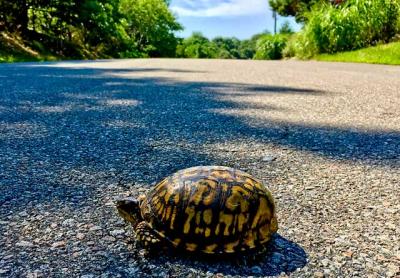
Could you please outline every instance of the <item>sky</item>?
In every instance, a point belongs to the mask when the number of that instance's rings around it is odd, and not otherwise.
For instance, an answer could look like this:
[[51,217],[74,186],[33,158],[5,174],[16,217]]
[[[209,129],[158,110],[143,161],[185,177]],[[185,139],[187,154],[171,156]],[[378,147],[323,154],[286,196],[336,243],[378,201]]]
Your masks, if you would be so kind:
[[[267,0],[172,0],[170,7],[173,12],[177,17],[179,22],[184,26],[185,30],[177,35],[186,37],[191,35],[193,31],[200,31],[207,37],[211,39],[217,36],[231,37],[233,36],[242,39],[246,39],[257,33],[267,30],[273,32],[274,21],[272,16],[272,12],[270,8]],[[285,20],[289,21],[294,30],[298,30],[302,27],[296,23],[293,18],[278,17],[278,28]]]

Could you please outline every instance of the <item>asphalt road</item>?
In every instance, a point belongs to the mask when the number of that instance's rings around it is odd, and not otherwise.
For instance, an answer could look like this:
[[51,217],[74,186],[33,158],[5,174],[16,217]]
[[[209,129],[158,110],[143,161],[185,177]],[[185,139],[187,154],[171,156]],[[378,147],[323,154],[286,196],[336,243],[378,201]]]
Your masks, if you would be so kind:
[[[192,60],[155,59],[151,60],[113,60],[89,62],[75,62],[0,64],[0,277],[153,277],[292,276],[327,276],[394,277],[400,274],[400,90],[400,67],[375,65],[286,61],[273,62],[261,61]],[[132,231],[116,214],[114,200],[122,196],[135,196],[147,190],[163,177],[181,169],[193,166],[217,164],[239,168],[263,180],[273,193],[277,203],[280,228],[270,245],[270,251],[257,262],[249,265],[239,264],[218,258],[211,260],[167,254],[145,259],[132,242]]]

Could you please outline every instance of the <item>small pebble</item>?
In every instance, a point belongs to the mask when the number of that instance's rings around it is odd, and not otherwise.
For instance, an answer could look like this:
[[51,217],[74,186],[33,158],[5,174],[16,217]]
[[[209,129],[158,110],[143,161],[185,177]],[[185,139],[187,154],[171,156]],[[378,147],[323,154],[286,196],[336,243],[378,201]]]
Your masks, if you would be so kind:
[[26,247],[31,248],[29,247],[34,247],[34,246],[31,242],[25,241],[20,241],[16,243],[16,246],[19,247]]
[[66,242],[64,241],[57,241],[59,242],[55,242],[50,246],[54,248],[64,247],[66,244]]
[[81,233],[78,233],[76,236],[77,239],[82,240],[85,238],[85,234]]
[[271,162],[277,159],[276,158],[275,156],[267,155],[263,157],[262,160],[264,162]]

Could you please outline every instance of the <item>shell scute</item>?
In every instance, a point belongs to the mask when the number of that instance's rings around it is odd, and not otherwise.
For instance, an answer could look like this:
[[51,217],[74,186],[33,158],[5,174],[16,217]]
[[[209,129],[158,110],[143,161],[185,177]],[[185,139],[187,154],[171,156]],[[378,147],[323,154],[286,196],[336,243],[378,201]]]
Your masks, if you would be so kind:
[[195,167],[179,171],[171,176],[164,179],[149,192],[141,206],[142,215],[146,221],[153,223],[152,228],[157,231],[163,230],[162,236],[174,247],[181,248],[188,251],[202,252],[207,254],[240,252],[252,249],[267,242],[273,233],[277,231],[275,205],[271,194],[263,184],[246,173],[231,168],[219,166],[209,166],[205,167]]

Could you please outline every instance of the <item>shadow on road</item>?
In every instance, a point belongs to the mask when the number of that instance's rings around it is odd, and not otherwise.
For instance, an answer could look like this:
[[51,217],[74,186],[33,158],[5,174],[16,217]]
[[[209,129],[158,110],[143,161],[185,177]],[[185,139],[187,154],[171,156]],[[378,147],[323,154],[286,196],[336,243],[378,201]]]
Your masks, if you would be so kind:
[[[180,169],[198,165],[227,164],[212,147],[216,143],[234,143],[240,140],[279,145],[315,153],[321,156],[344,161],[355,161],[368,164],[399,166],[400,136],[399,132],[363,131],[325,126],[304,125],[264,119],[259,126],[249,125],[245,117],[217,113],[218,110],[247,109],[281,109],[278,107],[236,103],[220,99],[221,94],[233,92],[238,95],[272,95],[276,94],[311,95],[321,97],[330,93],[301,88],[258,86],[245,84],[186,82],[165,78],[147,78],[134,76],[138,69],[95,69],[61,68],[55,64],[50,67],[30,64],[17,65],[0,67],[0,139],[0,202],[4,216],[16,213],[38,203],[78,208],[91,202],[93,195],[101,195],[106,184],[117,184],[123,190],[128,185],[137,184],[147,186]],[[274,242],[284,242],[285,254],[280,263],[274,263],[277,255],[266,256],[265,264],[272,268],[262,268],[263,275],[273,275],[293,271],[290,261],[298,261],[301,268],[306,262],[306,254],[298,245],[278,236]],[[110,75],[123,72],[133,74],[129,78]],[[186,73],[176,69],[161,69],[168,72]],[[225,274],[234,274],[236,270],[228,269]],[[160,69],[149,69],[148,72],[156,72]]]
[[[284,238],[278,234],[275,234],[268,246],[268,251],[264,254],[256,256],[256,260],[252,261],[249,257],[245,257],[233,259],[224,258],[219,256],[210,258],[202,256],[201,254],[187,258],[187,255],[160,255],[153,258],[149,258],[150,263],[163,266],[172,264],[180,266],[184,268],[190,268],[196,271],[209,272],[214,274],[219,273],[227,275],[237,276],[235,275],[260,277],[271,276],[276,276],[282,273],[288,274],[299,268],[304,267],[307,263],[307,254],[299,245]],[[132,259],[139,261],[142,259],[138,253],[134,253]],[[149,274],[152,274],[150,269]],[[169,275],[174,275],[174,272]]]
[[[0,113],[0,139],[2,156],[0,166],[0,177],[4,183],[13,186],[19,183],[21,188],[38,183],[58,187],[67,181],[72,172],[97,173],[105,178],[104,182],[111,182],[118,178],[120,184],[144,181],[149,184],[179,169],[197,165],[212,164],[226,164],[216,156],[218,151],[206,146],[225,142],[234,144],[239,140],[251,140],[266,144],[274,144],[312,152],[319,155],[344,161],[356,161],[369,164],[389,164],[398,166],[400,134],[396,132],[363,131],[325,126],[311,126],[271,120],[259,120],[260,126],[249,125],[245,116],[217,113],[218,110],[249,109],[279,110],[279,107],[225,101],[219,97],[224,94],[247,95],[299,94],[323,97],[330,92],[315,91],[311,89],[241,84],[186,82],[165,78],[138,77],[133,74],[139,69],[88,69],[59,67],[55,64],[22,64],[0,67],[0,76],[7,76],[1,84]],[[133,73],[129,78],[111,75],[122,71]],[[11,200],[14,196],[2,195],[0,201]],[[62,186],[63,190],[74,192],[74,187]],[[60,193],[59,189],[52,193],[46,192],[44,197]],[[178,69],[161,69],[167,71],[185,73]],[[150,68],[148,72],[156,72],[157,68]],[[60,183],[60,177],[66,178]]]

